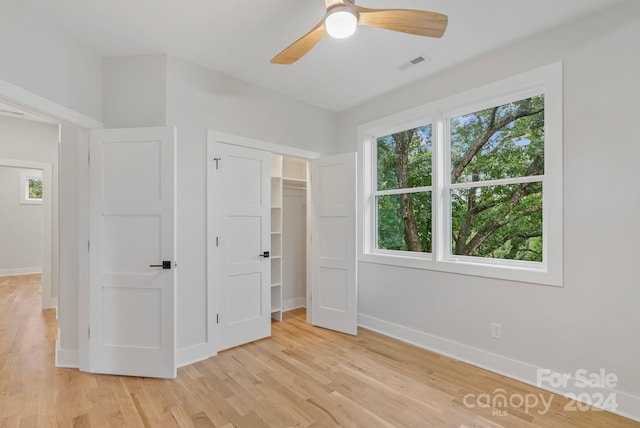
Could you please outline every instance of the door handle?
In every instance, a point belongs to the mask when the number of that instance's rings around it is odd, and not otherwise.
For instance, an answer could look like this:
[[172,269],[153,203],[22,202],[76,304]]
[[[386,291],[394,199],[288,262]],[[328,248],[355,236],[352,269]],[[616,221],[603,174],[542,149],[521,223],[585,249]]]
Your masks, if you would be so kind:
[[156,265],[149,265],[149,267],[159,267],[163,269],[171,269],[171,261],[163,261],[162,264]]
[[259,257],[269,258],[270,256],[270,252],[268,251],[264,251],[263,254],[260,254]]

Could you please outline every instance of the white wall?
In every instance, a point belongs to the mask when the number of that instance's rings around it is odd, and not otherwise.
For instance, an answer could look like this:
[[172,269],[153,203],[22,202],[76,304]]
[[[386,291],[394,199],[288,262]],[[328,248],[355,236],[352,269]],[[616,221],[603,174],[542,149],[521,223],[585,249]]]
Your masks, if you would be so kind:
[[58,144],[59,134],[58,125],[0,116],[0,158],[12,159],[48,163],[54,165],[54,176],[57,176],[58,158]]
[[209,69],[169,56],[167,60],[167,124],[172,125],[209,129],[259,140],[323,153],[327,153],[327,148],[335,139],[336,134],[335,121],[335,114],[311,105],[300,102]]
[[158,126],[164,126],[166,122],[166,56],[160,54],[125,57],[108,57],[103,59],[103,123],[106,128],[149,127]]
[[[58,223],[58,204],[57,195],[59,190],[58,181],[58,150],[59,130],[57,125],[0,116],[0,158],[26,161],[47,163],[52,165],[52,193],[53,197],[52,204],[52,221],[54,225]],[[58,233],[55,226],[52,231],[52,257],[51,280],[51,297],[56,298],[58,294],[58,253],[57,249],[58,243]]]
[[[560,60],[564,61],[564,288],[559,288],[468,276],[363,263],[359,264],[359,310],[362,323],[511,375],[530,379],[527,367],[573,373],[580,367],[594,372],[603,368],[618,375],[618,400],[627,402],[622,411],[640,418],[640,342],[638,338],[640,283],[636,265],[638,252],[640,199],[635,189],[640,151],[637,131],[640,65],[638,42],[640,38],[640,2],[627,2],[613,9],[488,54],[339,115],[339,134],[337,150],[356,151],[356,129],[360,124],[509,76]],[[503,340],[490,338],[490,322],[502,323]]]
[[0,166],[0,275],[32,273],[42,273],[42,260],[43,208],[41,204],[22,204],[20,198],[20,191],[21,173],[35,173],[39,171],[5,166]]
[[101,119],[101,58],[82,44],[25,7],[23,2],[12,0],[2,0],[0,4],[0,73],[0,79],[97,120]]

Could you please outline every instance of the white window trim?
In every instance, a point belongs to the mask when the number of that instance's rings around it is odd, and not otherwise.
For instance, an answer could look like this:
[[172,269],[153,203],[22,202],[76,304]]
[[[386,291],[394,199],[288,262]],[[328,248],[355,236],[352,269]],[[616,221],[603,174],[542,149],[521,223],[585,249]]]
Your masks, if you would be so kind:
[[[359,243],[359,261],[461,274],[556,286],[563,286],[563,182],[562,167],[563,143],[562,62],[549,65],[403,112],[379,119],[362,125],[358,127],[360,184],[360,227],[362,238]],[[447,178],[449,157],[445,130],[450,118],[541,93],[545,94],[545,172],[543,176],[500,180],[500,182],[541,181],[543,185],[543,250],[544,258],[542,263],[450,255],[449,198],[448,193],[451,188],[463,188],[467,185],[462,183],[450,185]],[[375,239],[377,230],[376,213],[372,196],[376,181],[374,165],[375,153],[373,149],[376,137],[432,123],[434,165],[433,170],[433,254],[375,249]],[[489,183],[495,185],[498,181]]]
[[29,197],[29,183],[28,185],[30,179],[36,179],[42,181],[43,179],[42,171],[35,170],[31,171],[20,171],[20,204],[42,205],[43,201],[42,198],[38,199],[32,198]]

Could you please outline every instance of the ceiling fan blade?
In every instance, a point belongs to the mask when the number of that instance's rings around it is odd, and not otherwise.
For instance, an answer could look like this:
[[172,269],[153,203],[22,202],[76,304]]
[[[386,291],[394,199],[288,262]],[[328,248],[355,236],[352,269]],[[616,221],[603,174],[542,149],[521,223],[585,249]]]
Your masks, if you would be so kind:
[[324,19],[310,31],[277,55],[271,60],[271,63],[276,64],[291,64],[302,58],[307,53],[327,34],[325,30]]
[[354,6],[359,14],[358,24],[361,25],[381,28],[401,32],[418,35],[439,38],[443,35],[446,29],[448,21],[448,17],[440,13],[416,10],[398,9],[370,9],[357,6]]
[[345,0],[325,0],[325,5],[328,10],[331,6],[338,4],[344,4],[345,2]]

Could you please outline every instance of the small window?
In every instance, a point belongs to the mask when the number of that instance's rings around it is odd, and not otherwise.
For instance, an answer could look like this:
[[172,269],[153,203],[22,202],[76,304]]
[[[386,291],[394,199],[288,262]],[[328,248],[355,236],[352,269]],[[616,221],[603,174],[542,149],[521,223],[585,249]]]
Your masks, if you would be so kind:
[[20,204],[42,204],[42,172],[38,170],[30,170],[20,172]]

